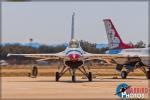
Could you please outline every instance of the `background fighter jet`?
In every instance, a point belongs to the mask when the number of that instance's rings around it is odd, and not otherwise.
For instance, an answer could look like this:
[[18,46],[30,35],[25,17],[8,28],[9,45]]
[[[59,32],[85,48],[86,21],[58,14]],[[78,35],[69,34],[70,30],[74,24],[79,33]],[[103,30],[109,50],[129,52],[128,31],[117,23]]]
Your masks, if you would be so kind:
[[[148,48],[134,48],[134,46],[133,45],[125,44],[120,37],[111,20],[112,19],[104,19],[105,29],[106,27],[106,33],[108,38],[109,50],[105,53],[110,54],[118,55],[120,56],[114,59],[112,59],[114,63],[118,64],[116,66],[116,70],[121,72],[121,76],[124,80],[127,77],[128,73],[133,71],[138,68],[142,70],[146,75],[148,79],[150,79],[150,50],[149,46]],[[149,71],[146,71],[145,66],[149,69]],[[122,69],[125,68],[125,70]]]
[[[76,74],[75,74],[77,69],[87,77],[89,81],[92,81],[92,73],[89,71],[87,71],[84,65],[85,61],[90,60],[92,61],[94,59],[103,60],[99,58],[103,55],[99,54],[94,54],[88,53],[84,51],[83,50],[80,46],[80,45],[79,41],[75,39],[74,34],[74,19],[75,13],[73,13],[72,18],[71,36],[71,39],[68,46],[64,51],[58,53],[52,54],[12,54],[10,53],[6,56],[21,56],[33,58],[38,58],[39,61],[45,60],[49,60],[53,59],[58,60],[61,62],[63,62],[62,65],[60,72],[56,72],[56,81],[60,81],[59,80],[64,74],[64,72],[65,74],[68,70],[72,76],[72,81],[75,82],[76,80]],[[36,76],[38,71],[36,66],[33,67],[33,71],[32,75]]]

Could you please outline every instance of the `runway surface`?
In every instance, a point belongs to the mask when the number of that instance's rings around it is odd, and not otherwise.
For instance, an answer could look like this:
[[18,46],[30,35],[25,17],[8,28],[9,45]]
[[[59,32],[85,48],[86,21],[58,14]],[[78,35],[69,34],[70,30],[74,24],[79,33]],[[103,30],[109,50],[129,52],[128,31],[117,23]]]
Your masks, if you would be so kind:
[[[1,78],[2,84],[1,93],[2,91],[2,98],[24,99],[38,99],[36,98],[43,99],[72,99],[70,98],[79,99],[88,99],[93,98],[91,99],[108,98],[121,98],[116,95],[114,95],[116,91],[116,87],[121,83],[126,83],[132,86],[133,87],[144,87],[148,88],[149,83],[147,79],[144,77],[137,77],[131,76],[133,77],[128,77],[128,79],[112,79],[112,77],[106,77],[102,76],[104,77],[98,77],[95,79],[93,79],[93,82],[88,82],[87,79],[81,79],[81,77],[77,77],[77,82],[75,83],[71,82],[71,77],[62,77],[60,81],[61,82],[55,82],[55,77],[39,77],[35,78],[23,77],[3,77]],[[148,98],[148,94],[145,94],[145,98]]]

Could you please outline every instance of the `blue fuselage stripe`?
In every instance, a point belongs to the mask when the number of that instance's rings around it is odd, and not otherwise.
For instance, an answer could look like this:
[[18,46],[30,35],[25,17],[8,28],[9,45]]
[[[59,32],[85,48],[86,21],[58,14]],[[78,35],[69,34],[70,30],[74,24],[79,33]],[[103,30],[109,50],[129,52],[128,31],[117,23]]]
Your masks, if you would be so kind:
[[68,54],[71,52],[75,52],[74,51],[79,53],[82,54],[81,51],[77,50],[70,50],[65,53]]
[[112,49],[114,50],[109,50],[105,52],[108,54],[118,54],[123,50],[121,49]]

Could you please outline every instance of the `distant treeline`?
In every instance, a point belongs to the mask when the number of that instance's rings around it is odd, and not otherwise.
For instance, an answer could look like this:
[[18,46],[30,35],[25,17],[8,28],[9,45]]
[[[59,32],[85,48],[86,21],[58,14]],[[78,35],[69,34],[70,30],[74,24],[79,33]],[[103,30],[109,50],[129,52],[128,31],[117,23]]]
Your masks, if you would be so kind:
[[[64,50],[65,50],[66,46],[66,45],[61,44],[63,45],[50,46],[46,45],[41,45],[37,48],[36,48],[29,46],[23,46],[19,44],[15,43],[17,44],[11,44],[1,45],[0,48],[1,56],[0,54],[0,59],[7,59],[7,54],[10,53],[19,53],[17,54],[24,53],[36,53],[34,54],[39,53],[55,53],[60,52]],[[96,44],[94,43],[89,43],[88,41],[84,41],[82,40],[81,39],[80,44],[83,50],[91,53],[105,53],[106,50],[108,50],[108,48],[100,48],[102,49],[96,48]]]
[[[12,44],[0,45],[0,50],[1,54],[0,55],[0,59],[7,59],[7,54],[10,53],[19,53],[17,54],[24,53],[36,53],[34,54],[39,53],[55,53],[60,52],[64,50],[65,50],[66,46],[66,45],[61,44],[63,45],[50,46],[46,45],[41,45],[37,48],[36,48],[29,46],[23,46],[19,44],[15,43],[17,44]],[[91,43],[87,41],[81,40],[80,43],[81,46],[84,51],[91,53],[98,53],[102,54],[106,52],[106,50],[108,50],[107,46],[106,48],[96,48],[96,43]],[[144,42],[142,41],[137,42],[134,46],[134,47],[139,48],[144,48],[146,46]]]

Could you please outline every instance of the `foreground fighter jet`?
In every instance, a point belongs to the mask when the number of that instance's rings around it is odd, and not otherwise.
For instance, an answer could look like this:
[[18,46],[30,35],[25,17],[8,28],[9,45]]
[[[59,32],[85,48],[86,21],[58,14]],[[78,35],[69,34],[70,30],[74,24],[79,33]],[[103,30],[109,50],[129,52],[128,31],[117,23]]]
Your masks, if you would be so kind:
[[[61,68],[61,70],[55,74],[56,76],[56,81],[60,81],[59,80],[64,74],[64,72],[65,74],[68,70],[72,76],[72,81],[75,82],[76,80],[76,70],[78,70],[82,73],[87,77],[89,81],[92,81],[92,72],[89,71],[89,67],[87,72],[87,69],[85,67],[85,63],[86,61],[90,61],[97,59],[103,61],[100,57],[104,55],[102,54],[94,54],[88,53],[84,51],[83,50],[80,46],[80,45],[79,41],[74,38],[74,19],[75,13],[73,13],[72,18],[71,36],[71,39],[68,46],[64,51],[57,53],[51,54],[47,53],[49,54],[12,54],[10,53],[6,56],[20,56],[32,58],[36,58],[37,59],[38,57],[38,61],[50,60],[54,59],[55,60],[60,60],[58,61],[63,62]],[[38,70],[36,66],[34,66],[33,69],[32,73],[34,76],[38,76],[37,75]]]

